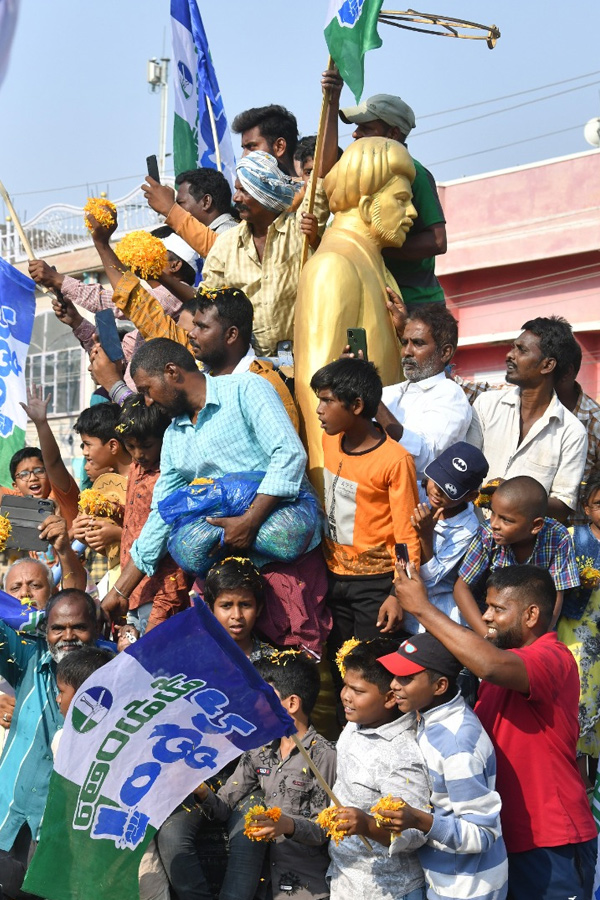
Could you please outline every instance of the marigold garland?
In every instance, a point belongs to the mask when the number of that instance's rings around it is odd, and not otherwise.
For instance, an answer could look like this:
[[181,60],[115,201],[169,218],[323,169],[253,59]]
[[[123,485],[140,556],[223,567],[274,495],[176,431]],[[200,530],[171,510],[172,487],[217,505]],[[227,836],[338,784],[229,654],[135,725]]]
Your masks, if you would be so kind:
[[342,644],[336,654],[335,661],[342,678],[344,678],[346,673],[346,668],[344,662],[345,657],[361,642],[355,638],[350,638]]
[[116,520],[122,519],[123,511],[121,505],[107,499],[102,493],[91,488],[81,491],[78,503],[78,508],[81,513],[94,516],[110,518]]
[[254,822],[255,817],[259,815],[271,819],[274,823],[281,818],[282,812],[281,808],[277,807],[266,808],[258,804],[249,808],[244,820],[245,822],[244,835],[252,841],[271,840],[256,836],[256,831],[263,827],[258,825]]
[[337,845],[347,836],[347,832],[340,830],[335,817],[339,807],[328,807],[321,811],[316,818],[316,823],[326,831],[328,837]]
[[12,526],[7,516],[0,515],[0,551],[3,551],[5,549],[6,543],[12,531]]
[[[107,228],[113,225],[116,219],[116,214],[117,210],[115,204],[105,198],[98,198],[90,197],[83,208],[84,212],[91,215],[97,220],[99,224]],[[92,231],[93,227],[85,216],[84,218],[85,224],[88,230]]]
[[162,241],[146,231],[139,230],[131,232],[115,245],[115,252],[119,260],[143,278],[158,278],[164,270],[168,260],[167,251]]
[[401,799],[394,800],[391,794],[387,795],[382,797],[371,807],[370,811],[376,820],[378,825],[383,825],[389,823],[390,819],[385,814],[387,811],[400,809],[407,804]]

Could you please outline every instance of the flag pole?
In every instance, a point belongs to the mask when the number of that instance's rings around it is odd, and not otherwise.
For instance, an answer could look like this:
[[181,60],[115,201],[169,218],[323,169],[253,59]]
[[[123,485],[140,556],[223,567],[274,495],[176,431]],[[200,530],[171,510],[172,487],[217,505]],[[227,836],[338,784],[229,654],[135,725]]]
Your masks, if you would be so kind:
[[[2,182],[0,180],[0,194],[2,197],[13,222],[27,256],[30,261],[36,259],[29,240],[25,232],[7,191]],[[43,293],[55,296],[53,291],[40,284],[36,284],[37,288]]]
[[206,93],[205,96],[206,102],[209,115],[211,128],[215,150],[215,159],[217,168],[219,172],[222,172],[222,165],[218,137],[212,104],[209,97]]
[[[298,750],[312,771],[319,785],[326,793],[336,807],[343,806],[323,777],[321,773],[296,734],[292,734],[292,738]],[[373,849],[371,844],[365,836],[361,835],[357,835],[365,846],[371,853]]]
[[0,192],[10,215],[15,225],[15,227],[27,256],[31,260],[35,259],[31,245],[22,227],[21,223],[6,189],[0,180]]
[[[313,163],[313,171],[309,189],[308,202],[306,211],[312,214],[314,206],[318,174],[320,170],[322,156],[324,136],[324,126],[329,107],[330,99],[330,95],[329,91],[324,91],[322,101],[316,140],[315,153]],[[302,246],[301,264],[300,268],[302,269],[308,257],[309,243],[308,235],[304,235]],[[333,68],[334,63],[330,54],[327,64],[327,69]]]

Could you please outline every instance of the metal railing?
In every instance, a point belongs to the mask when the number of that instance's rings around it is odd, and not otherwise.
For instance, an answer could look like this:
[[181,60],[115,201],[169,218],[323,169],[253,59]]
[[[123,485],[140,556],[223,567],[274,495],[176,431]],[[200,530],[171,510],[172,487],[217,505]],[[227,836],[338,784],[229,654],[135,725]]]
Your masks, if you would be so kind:
[[[54,254],[91,246],[93,242],[85,225],[83,208],[66,204],[54,204],[46,207],[28,222],[22,223],[24,230],[30,241],[35,256],[42,258]],[[119,225],[116,235],[121,235],[133,230],[150,229],[160,225],[164,219],[150,208],[140,188],[136,188],[124,197],[114,201],[116,207]],[[26,256],[12,220],[8,218],[0,228],[0,256],[9,262],[13,263],[25,260]]]

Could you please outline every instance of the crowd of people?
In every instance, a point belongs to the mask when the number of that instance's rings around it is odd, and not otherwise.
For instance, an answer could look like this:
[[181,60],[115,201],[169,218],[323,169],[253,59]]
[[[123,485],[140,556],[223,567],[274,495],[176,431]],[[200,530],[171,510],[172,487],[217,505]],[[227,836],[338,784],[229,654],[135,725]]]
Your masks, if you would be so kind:
[[[86,285],[39,260],[30,263],[31,278],[55,291],[54,312],[86,348],[96,390],[75,424],[85,462],[85,479],[78,485],[63,460],[48,420],[48,398],[33,384],[24,405],[39,438],[11,458],[12,493],[55,501],[55,511],[39,528],[49,548],[13,559],[4,576],[4,590],[29,610],[19,632],[0,620],[0,897],[17,898],[39,835],[55,753],[71,699],[89,674],[192,604],[204,603],[277,694],[321,777],[315,776],[289,737],[247,753],[175,808],[145,852],[139,871],[141,900],[278,900],[293,895],[305,900],[432,900],[436,898],[590,900],[596,862],[597,828],[589,806],[600,750],[598,623],[600,619],[600,407],[577,384],[582,352],[566,319],[555,317],[528,319],[507,352],[505,386],[471,382],[453,372],[459,332],[435,274],[434,257],[447,250],[444,217],[431,173],[414,160],[411,198],[398,198],[398,213],[413,221],[401,247],[383,245],[393,287],[381,288],[399,347],[404,381],[384,386],[375,365],[341,345],[336,359],[311,374],[315,414],[322,430],[323,468],[315,490],[306,475],[307,459],[290,370],[281,365],[282,349],[291,340],[304,237],[317,252],[330,211],[322,180],[338,164],[338,120],[357,126],[352,137],[405,145],[415,114],[402,99],[381,93],[352,108],[339,110],[340,78],[333,70],[322,77],[331,98],[319,173],[313,170],[315,138],[299,139],[295,117],[280,105],[248,109],[232,121],[242,147],[233,197],[225,177],[210,168],[180,173],[174,190],[148,177],[143,188],[149,205],[166,219],[153,233],[165,243],[168,261],[160,277],[145,283],[121,262],[110,242],[117,225],[87,218],[110,287]],[[205,517],[217,536],[208,571],[186,569],[161,504],[193,483],[208,483],[255,472],[256,494],[243,513]],[[296,509],[302,496],[321,511],[300,552],[266,559],[256,548],[270,517],[283,508]],[[112,362],[82,310],[108,309],[129,328],[122,340],[123,360]],[[216,886],[202,859],[207,832],[217,826],[227,837],[227,856]],[[307,184],[317,178],[314,208],[309,212]],[[252,807],[251,841],[243,830]]]

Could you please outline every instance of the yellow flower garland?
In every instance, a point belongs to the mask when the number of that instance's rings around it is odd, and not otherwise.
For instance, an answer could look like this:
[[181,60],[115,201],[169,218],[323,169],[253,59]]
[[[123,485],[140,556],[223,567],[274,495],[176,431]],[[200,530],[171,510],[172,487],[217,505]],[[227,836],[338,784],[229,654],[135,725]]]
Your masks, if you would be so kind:
[[12,529],[11,524],[7,516],[0,515],[0,551],[4,550],[9,536],[10,536]]
[[337,807],[328,807],[320,812],[316,818],[316,823],[327,832],[327,835],[336,845],[347,836],[347,832],[340,829],[336,821],[335,816],[339,808]]
[[257,826],[254,821],[255,817],[260,815],[270,819],[275,822],[281,818],[282,812],[281,808],[277,807],[266,808],[260,805],[253,805],[248,811],[245,816],[245,822],[244,835],[252,841],[266,840],[264,838],[256,836],[256,832],[261,826]]
[[119,260],[143,278],[158,278],[164,270],[168,260],[167,251],[162,241],[146,231],[134,231],[126,235],[115,247],[115,252]]
[[[115,204],[105,198],[98,198],[90,197],[83,208],[84,212],[91,215],[104,227],[109,227],[114,224],[116,217],[116,208]],[[88,220],[86,215],[84,219],[86,227],[91,231],[92,227]]]

